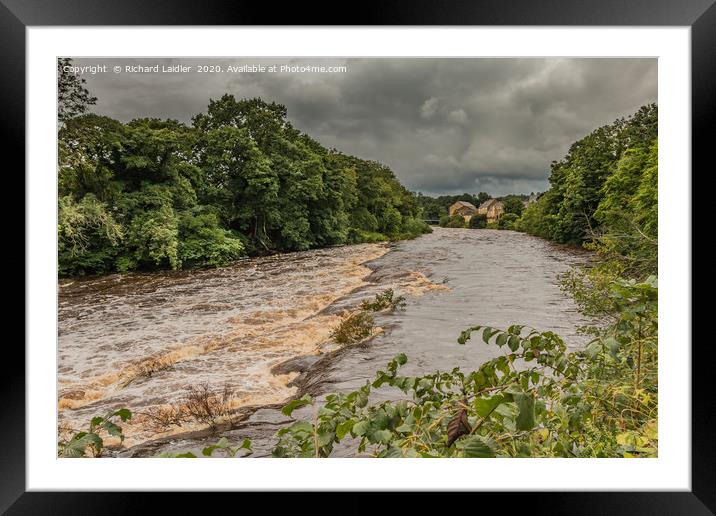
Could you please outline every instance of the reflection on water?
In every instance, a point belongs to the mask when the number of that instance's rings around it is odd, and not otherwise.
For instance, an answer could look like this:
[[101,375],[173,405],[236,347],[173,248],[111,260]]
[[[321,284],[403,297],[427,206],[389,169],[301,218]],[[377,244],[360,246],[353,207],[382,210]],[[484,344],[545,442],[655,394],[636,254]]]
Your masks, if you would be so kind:
[[[558,276],[585,256],[536,238],[511,231],[449,229],[436,228],[433,234],[395,244],[370,244],[318,250],[241,261],[231,267],[206,271],[116,276],[78,282],[61,287],[59,354],[60,420],[76,425],[112,407],[127,406],[139,415],[127,428],[128,447],[159,436],[142,421],[141,410],[180,401],[187,386],[208,382],[213,385],[229,384],[236,394],[234,406],[279,404],[296,392],[286,384],[299,373],[272,375],[269,368],[295,356],[322,354],[331,349],[329,335],[346,310],[353,310],[362,300],[392,286],[407,298],[406,311],[377,315],[376,322],[384,331],[369,343],[327,355],[314,366],[303,386],[316,394],[359,387],[400,351],[409,356],[406,375],[458,367],[468,371],[495,355],[496,349],[476,341],[460,347],[455,340],[462,329],[475,323],[503,327],[517,323],[557,332],[574,348],[585,343],[574,328],[586,322],[558,287]],[[253,438],[257,456],[270,450],[273,433],[285,418],[268,407],[257,411],[234,429],[221,435]],[[179,434],[129,451],[132,456],[201,446],[216,436],[184,433],[200,427],[185,425],[172,431]],[[146,376],[146,368],[159,370]]]

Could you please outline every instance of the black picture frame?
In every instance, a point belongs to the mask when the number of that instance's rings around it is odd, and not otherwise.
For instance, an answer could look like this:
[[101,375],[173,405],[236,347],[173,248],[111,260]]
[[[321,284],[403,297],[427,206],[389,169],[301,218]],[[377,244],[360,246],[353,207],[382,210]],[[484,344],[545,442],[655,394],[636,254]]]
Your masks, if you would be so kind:
[[[2,107],[3,151],[20,159],[15,170],[24,170],[25,122],[25,30],[27,26],[154,25],[486,25],[521,26],[691,26],[692,116],[692,169],[706,164],[711,145],[710,131],[716,107],[716,0],[461,0],[365,1],[349,6],[291,3],[274,4],[196,0],[0,0],[0,103]],[[480,506],[485,510],[499,498],[511,508],[554,514],[716,514],[716,448],[709,424],[715,405],[709,380],[709,340],[691,340],[689,330],[680,346],[692,346],[692,490],[688,492],[659,492],[509,493],[480,493]],[[15,348],[16,357],[8,349],[2,375],[0,429],[0,510],[9,514],[114,514],[140,512],[148,507],[146,493],[51,493],[25,492],[25,360],[23,351]],[[375,510],[363,495],[353,494],[343,502],[353,513]],[[176,506],[187,510],[190,497],[174,493],[161,502],[167,512]],[[381,507],[382,512],[399,503],[406,512],[411,504],[423,504],[421,497],[404,497]],[[306,506],[295,493],[287,503],[294,507]],[[282,499],[271,495],[272,509]],[[24,183],[18,180],[18,191],[24,191]],[[223,497],[216,497],[211,503],[222,503]]]

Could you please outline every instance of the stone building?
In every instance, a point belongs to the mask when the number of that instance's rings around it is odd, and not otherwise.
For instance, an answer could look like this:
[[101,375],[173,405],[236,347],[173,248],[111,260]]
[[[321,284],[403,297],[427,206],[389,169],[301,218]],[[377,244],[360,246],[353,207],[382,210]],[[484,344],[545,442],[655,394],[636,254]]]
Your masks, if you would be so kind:
[[448,209],[449,214],[452,218],[453,215],[459,215],[463,217],[467,223],[470,219],[475,213],[478,213],[478,209],[472,204],[466,201],[457,201],[451,205]]
[[488,222],[493,222],[497,220],[504,212],[504,204],[500,201],[496,199],[489,199],[480,205],[476,213],[485,214]]

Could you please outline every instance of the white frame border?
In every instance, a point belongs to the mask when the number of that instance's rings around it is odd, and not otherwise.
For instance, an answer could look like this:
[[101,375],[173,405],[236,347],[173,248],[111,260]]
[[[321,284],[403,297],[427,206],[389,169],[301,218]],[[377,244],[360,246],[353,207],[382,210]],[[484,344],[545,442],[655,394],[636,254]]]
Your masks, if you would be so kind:
[[[678,208],[691,205],[691,106],[690,27],[520,27],[383,27],[379,28],[257,27],[27,27],[27,171],[26,382],[27,417],[26,424],[27,490],[333,490],[568,490],[691,490],[691,370],[690,277],[691,221]],[[425,461],[418,459],[282,459],[199,459],[195,460],[149,459],[78,460],[56,459],[56,287],[56,60],[58,56],[171,57],[333,56],[420,57],[659,57],[659,150],[660,244],[659,249],[660,289],[669,295],[662,296],[660,310],[660,441],[658,459],[448,459]]]

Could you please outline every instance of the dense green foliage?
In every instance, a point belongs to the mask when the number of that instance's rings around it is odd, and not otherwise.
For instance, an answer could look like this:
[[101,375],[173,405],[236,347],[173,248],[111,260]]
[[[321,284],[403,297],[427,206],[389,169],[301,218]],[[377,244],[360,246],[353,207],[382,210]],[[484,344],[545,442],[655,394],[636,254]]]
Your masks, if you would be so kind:
[[391,170],[377,162],[362,160],[327,148],[290,126],[284,106],[255,99],[237,101],[231,94],[210,102],[207,112],[195,116],[191,127],[172,120],[142,119],[125,124],[103,116],[83,115],[67,119],[59,130],[59,271],[62,276],[142,269],[223,265],[245,254],[299,250],[340,244],[411,238],[431,230],[422,220],[416,198],[399,183]]
[[569,152],[561,161],[552,163],[550,180],[551,187],[538,201],[527,208],[516,226],[519,230],[562,243],[580,244],[593,241],[600,248],[614,255],[628,256],[641,274],[656,271],[655,250],[657,235],[657,146],[658,109],[654,103],[643,107],[629,119],[620,119],[611,124],[597,129],[571,146]]
[[504,214],[513,214],[517,216],[517,217],[521,216],[524,210],[524,201],[526,200],[526,196],[522,195],[509,195],[499,199],[503,202],[504,208]]
[[518,215],[512,212],[506,212],[498,218],[498,219],[495,223],[496,229],[508,229],[510,230],[515,228],[515,222],[519,219]]
[[439,223],[441,227],[456,228],[466,228],[466,223],[464,217],[456,214],[451,216],[443,215],[440,219],[440,223]]
[[369,301],[367,300],[362,302],[360,306],[362,310],[376,312],[386,311],[391,312],[398,310],[404,310],[407,304],[405,297],[401,295],[396,295],[394,289],[390,288],[375,296],[373,300]]
[[484,214],[474,214],[470,219],[468,223],[468,227],[474,229],[484,229],[487,225],[487,216]]

